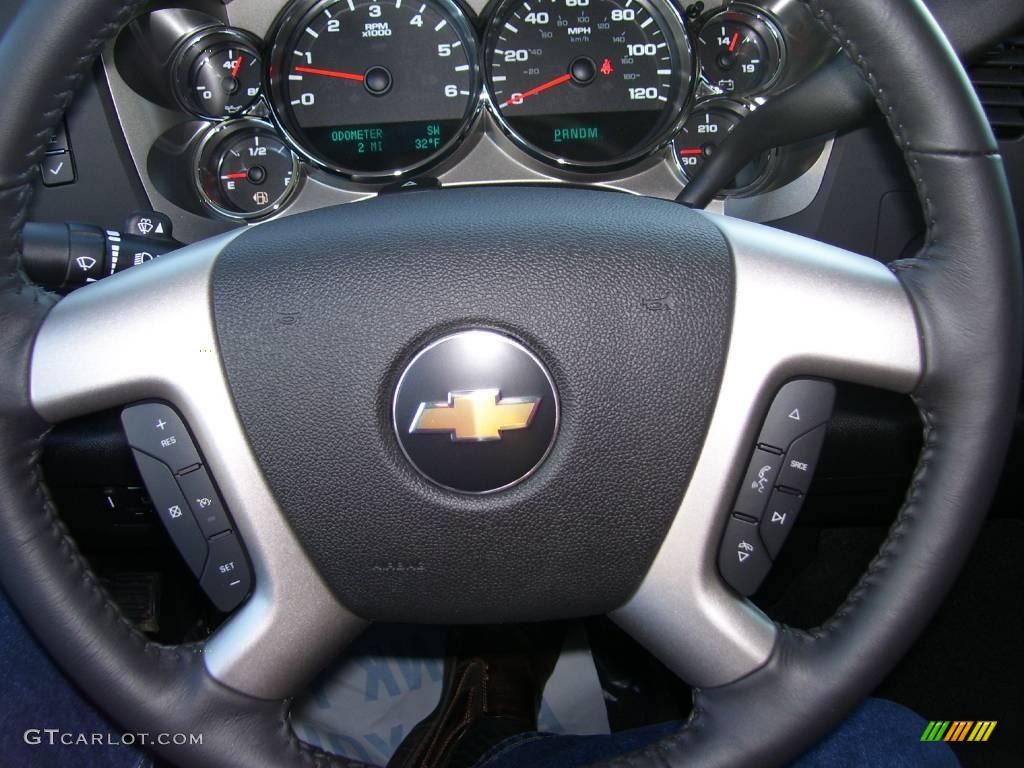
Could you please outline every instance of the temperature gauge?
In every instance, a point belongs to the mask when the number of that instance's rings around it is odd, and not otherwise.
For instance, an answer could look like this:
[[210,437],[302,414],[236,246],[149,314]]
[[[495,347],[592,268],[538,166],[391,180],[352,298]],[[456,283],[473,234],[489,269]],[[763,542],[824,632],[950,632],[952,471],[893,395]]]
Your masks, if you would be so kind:
[[183,47],[176,68],[176,91],[182,107],[200,117],[219,120],[242,115],[261,95],[262,67],[258,49],[245,33],[227,29],[204,33]]
[[[673,142],[673,150],[680,168],[687,179],[693,179],[699,172],[705,161],[713,155],[721,141],[737,126],[746,112],[741,105],[720,101],[697,108],[686,121]],[[734,179],[723,192],[734,194],[738,191],[750,192],[766,178],[771,162],[772,154],[766,153],[740,171]]]
[[777,80],[783,65],[783,48],[781,34],[769,18],[753,10],[741,11],[734,10],[724,11],[709,18],[702,28],[698,37],[698,53],[703,75],[710,84],[727,94],[748,96],[765,90]]
[[269,124],[254,119],[223,124],[210,132],[204,140],[200,149],[196,175],[197,190],[203,203],[220,215],[236,219],[252,219],[262,217],[277,211],[285,204],[295,188],[298,178],[298,163],[294,155],[276,135]]

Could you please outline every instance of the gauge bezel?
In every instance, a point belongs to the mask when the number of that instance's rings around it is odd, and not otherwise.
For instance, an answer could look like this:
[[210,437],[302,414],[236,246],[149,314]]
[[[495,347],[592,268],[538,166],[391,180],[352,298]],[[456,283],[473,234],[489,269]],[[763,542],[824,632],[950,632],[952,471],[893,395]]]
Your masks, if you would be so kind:
[[[197,145],[193,162],[193,186],[201,204],[221,217],[234,221],[249,222],[274,216],[289,204],[301,185],[302,166],[296,154],[278,133],[275,126],[267,120],[249,117],[244,117],[213,124],[207,129]],[[283,143],[288,148],[292,163],[292,181],[288,188],[270,205],[257,212],[245,213],[226,208],[216,202],[207,194],[204,176],[207,162],[212,160],[219,146],[239,132],[254,129],[260,131],[277,141]]]
[[669,28],[663,30],[678,60],[678,66],[673,65],[673,77],[681,78],[675,99],[664,108],[674,114],[669,118],[665,118],[664,125],[653,137],[634,151],[613,160],[584,162],[572,160],[547,152],[521,136],[507,121],[498,107],[490,77],[490,63],[496,40],[508,15],[521,0],[501,0],[491,11],[484,34],[480,65],[483,75],[483,100],[490,115],[504,135],[519,149],[548,166],[584,174],[597,174],[618,171],[638,164],[663,150],[673,139],[688,112],[686,108],[692,99],[698,78],[696,57],[687,32],[686,20],[676,5],[668,0],[633,0],[651,13],[660,16]]
[[268,35],[271,42],[265,70],[264,86],[271,120],[280,136],[304,161],[315,167],[358,183],[379,184],[413,176],[440,163],[461,145],[482,111],[483,78],[480,63],[480,51],[476,32],[466,9],[456,0],[420,0],[441,7],[451,23],[457,28],[467,55],[470,71],[470,93],[460,126],[444,146],[416,163],[389,171],[369,173],[348,169],[320,156],[305,145],[301,138],[301,126],[292,126],[290,105],[285,97],[284,60],[294,50],[293,45],[302,28],[302,22],[319,14],[323,9],[337,4],[343,0],[293,0],[277,17]]
[[[698,102],[687,114],[678,131],[673,135],[670,145],[673,166],[683,179],[684,186],[690,183],[694,178],[679,161],[679,157],[676,142],[685,123],[695,116],[713,110],[718,110],[731,113],[741,120],[745,119],[755,107],[736,99],[721,97],[715,97]],[[771,177],[777,163],[778,150],[773,148],[764,152],[765,166],[763,170],[751,183],[738,187],[728,187],[721,189],[714,199],[725,199],[731,197],[743,197],[760,191]]]
[[173,63],[171,67],[172,91],[175,101],[182,110],[201,119],[216,122],[240,119],[264,100],[266,85],[262,74],[260,80],[260,93],[249,102],[239,115],[215,115],[204,112],[194,100],[191,94],[190,76],[195,58],[192,53],[222,42],[244,48],[259,61],[259,69],[262,73],[266,69],[261,41],[249,32],[234,27],[218,26],[206,26],[190,35],[179,47],[173,58]]
[[[715,11],[702,20],[695,34],[695,59],[698,69],[698,77],[708,87],[723,98],[737,100],[761,95],[769,91],[781,80],[787,64],[787,50],[785,38],[776,20],[762,8],[742,3],[737,3]],[[701,37],[706,27],[721,20],[731,20],[746,24],[760,34],[767,44],[775,46],[774,55],[777,62],[775,70],[767,80],[756,88],[749,91],[724,91],[707,78],[704,71],[705,67],[701,59]]]

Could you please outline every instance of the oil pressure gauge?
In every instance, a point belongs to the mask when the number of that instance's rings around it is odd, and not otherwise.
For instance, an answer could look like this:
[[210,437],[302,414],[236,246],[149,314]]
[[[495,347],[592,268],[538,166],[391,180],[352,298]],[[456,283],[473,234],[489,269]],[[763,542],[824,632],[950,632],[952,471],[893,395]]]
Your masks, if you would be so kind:
[[201,31],[184,45],[177,56],[174,68],[174,82],[176,97],[181,107],[202,118],[218,120],[239,116],[251,107],[262,94],[262,65],[257,42],[244,32],[228,28]]
[[703,76],[712,85],[727,95],[748,96],[765,91],[777,81],[783,66],[784,50],[781,34],[772,19],[753,8],[740,10],[734,5],[731,9],[713,15],[705,22],[698,37],[698,54]]
[[201,203],[223,217],[245,220],[259,218],[272,214],[284,206],[296,188],[299,172],[297,158],[273,131],[270,124],[259,120],[247,119],[222,124],[210,131],[200,146],[195,177],[196,187]]

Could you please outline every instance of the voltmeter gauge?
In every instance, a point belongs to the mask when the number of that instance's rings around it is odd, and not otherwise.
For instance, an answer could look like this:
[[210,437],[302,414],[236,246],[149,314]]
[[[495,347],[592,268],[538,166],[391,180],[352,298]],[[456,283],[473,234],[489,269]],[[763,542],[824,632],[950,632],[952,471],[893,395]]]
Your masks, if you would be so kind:
[[223,28],[200,33],[182,47],[175,64],[175,90],[180,106],[199,117],[218,120],[239,116],[248,110],[260,97],[262,90],[262,63],[256,42],[244,32]]
[[235,219],[254,219],[270,215],[284,206],[296,188],[299,172],[297,159],[286,145],[276,135],[269,124],[262,121],[249,119],[220,125],[207,135],[200,148],[195,178],[198,193],[203,204],[220,215]]
[[709,18],[702,28],[698,37],[698,54],[703,76],[712,85],[728,95],[747,96],[764,91],[777,81],[783,65],[783,47],[781,34],[770,18],[754,9],[738,10],[732,5],[732,10],[724,11]]
[[[680,169],[688,180],[696,177],[706,160],[712,156],[721,142],[740,122],[746,113],[741,105],[719,99],[716,103],[707,104],[697,108],[686,121],[673,142],[673,151]],[[765,179],[770,169],[772,154],[765,153],[741,170],[723,192],[734,194],[738,191],[749,191]]]

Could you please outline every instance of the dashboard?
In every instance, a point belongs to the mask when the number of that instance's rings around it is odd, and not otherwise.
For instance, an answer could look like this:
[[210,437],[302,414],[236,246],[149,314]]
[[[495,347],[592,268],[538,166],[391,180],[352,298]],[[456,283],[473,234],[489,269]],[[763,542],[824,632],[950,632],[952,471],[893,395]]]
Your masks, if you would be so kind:
[[[23,265],[42,253],[57,268],[52,280],[32,273],[33,280],[63,293],[115,273],[222,231],[413,187],[503,184],[589,186],[673,200],[687,188],[725,135],[831,62],[836,47],[795,0],[758,0],[675,4],[667,0],[341,0],[163,0],[118,33],[76,96],[44,155],[23,241]],[[914,252],[924,228],[914,184],[880,114],[835,135],[770,150],[742,171],[712,205],[726,213],[815,237],[888,262]],[[139,625],[160,619],[161,641],[194,640],[198,615],[216,625],[199,582],[166,540],[126,446],[118,413],[62,425],[48,438],[45,471],[62,514],[89,557],[122,581]],[[874,391],[841,386],[812,501],[801,513],[812,531],[788,549],[801,559],[831,525],[887,525],[919,453],[920,425],[910,404]],[[1005,96],[1021,47],[1009,42],[972,72],[992,105],[1019,211],[1024,212],[1024,126]],[[473,222],[481,240],[496,236],[488,221]],[[157,595],[170,606],[166,611],[149,610]],[[773,578],[787,579],[795,571],[776,567]]]
[[[676,3],[671,0],[456,0],[296,0],[278,4],[257,0],[187,3],[177,7],[160,7],[131,22],[104,55],[104,71],[121,129],[147,195],[171,220],[178,236],[189,242],[230,227],[409,187],[512,183],[598,186],[670,199],[677,196],[726,134],[768,99],[805,78],[837,51],[801,3],[790,0]],[[831,148],[828,138],[767,152],[742,171],[714,204],[720,209],[737,208],[746,219],[761,220],[795,214],[810,203],[818,191]]]

